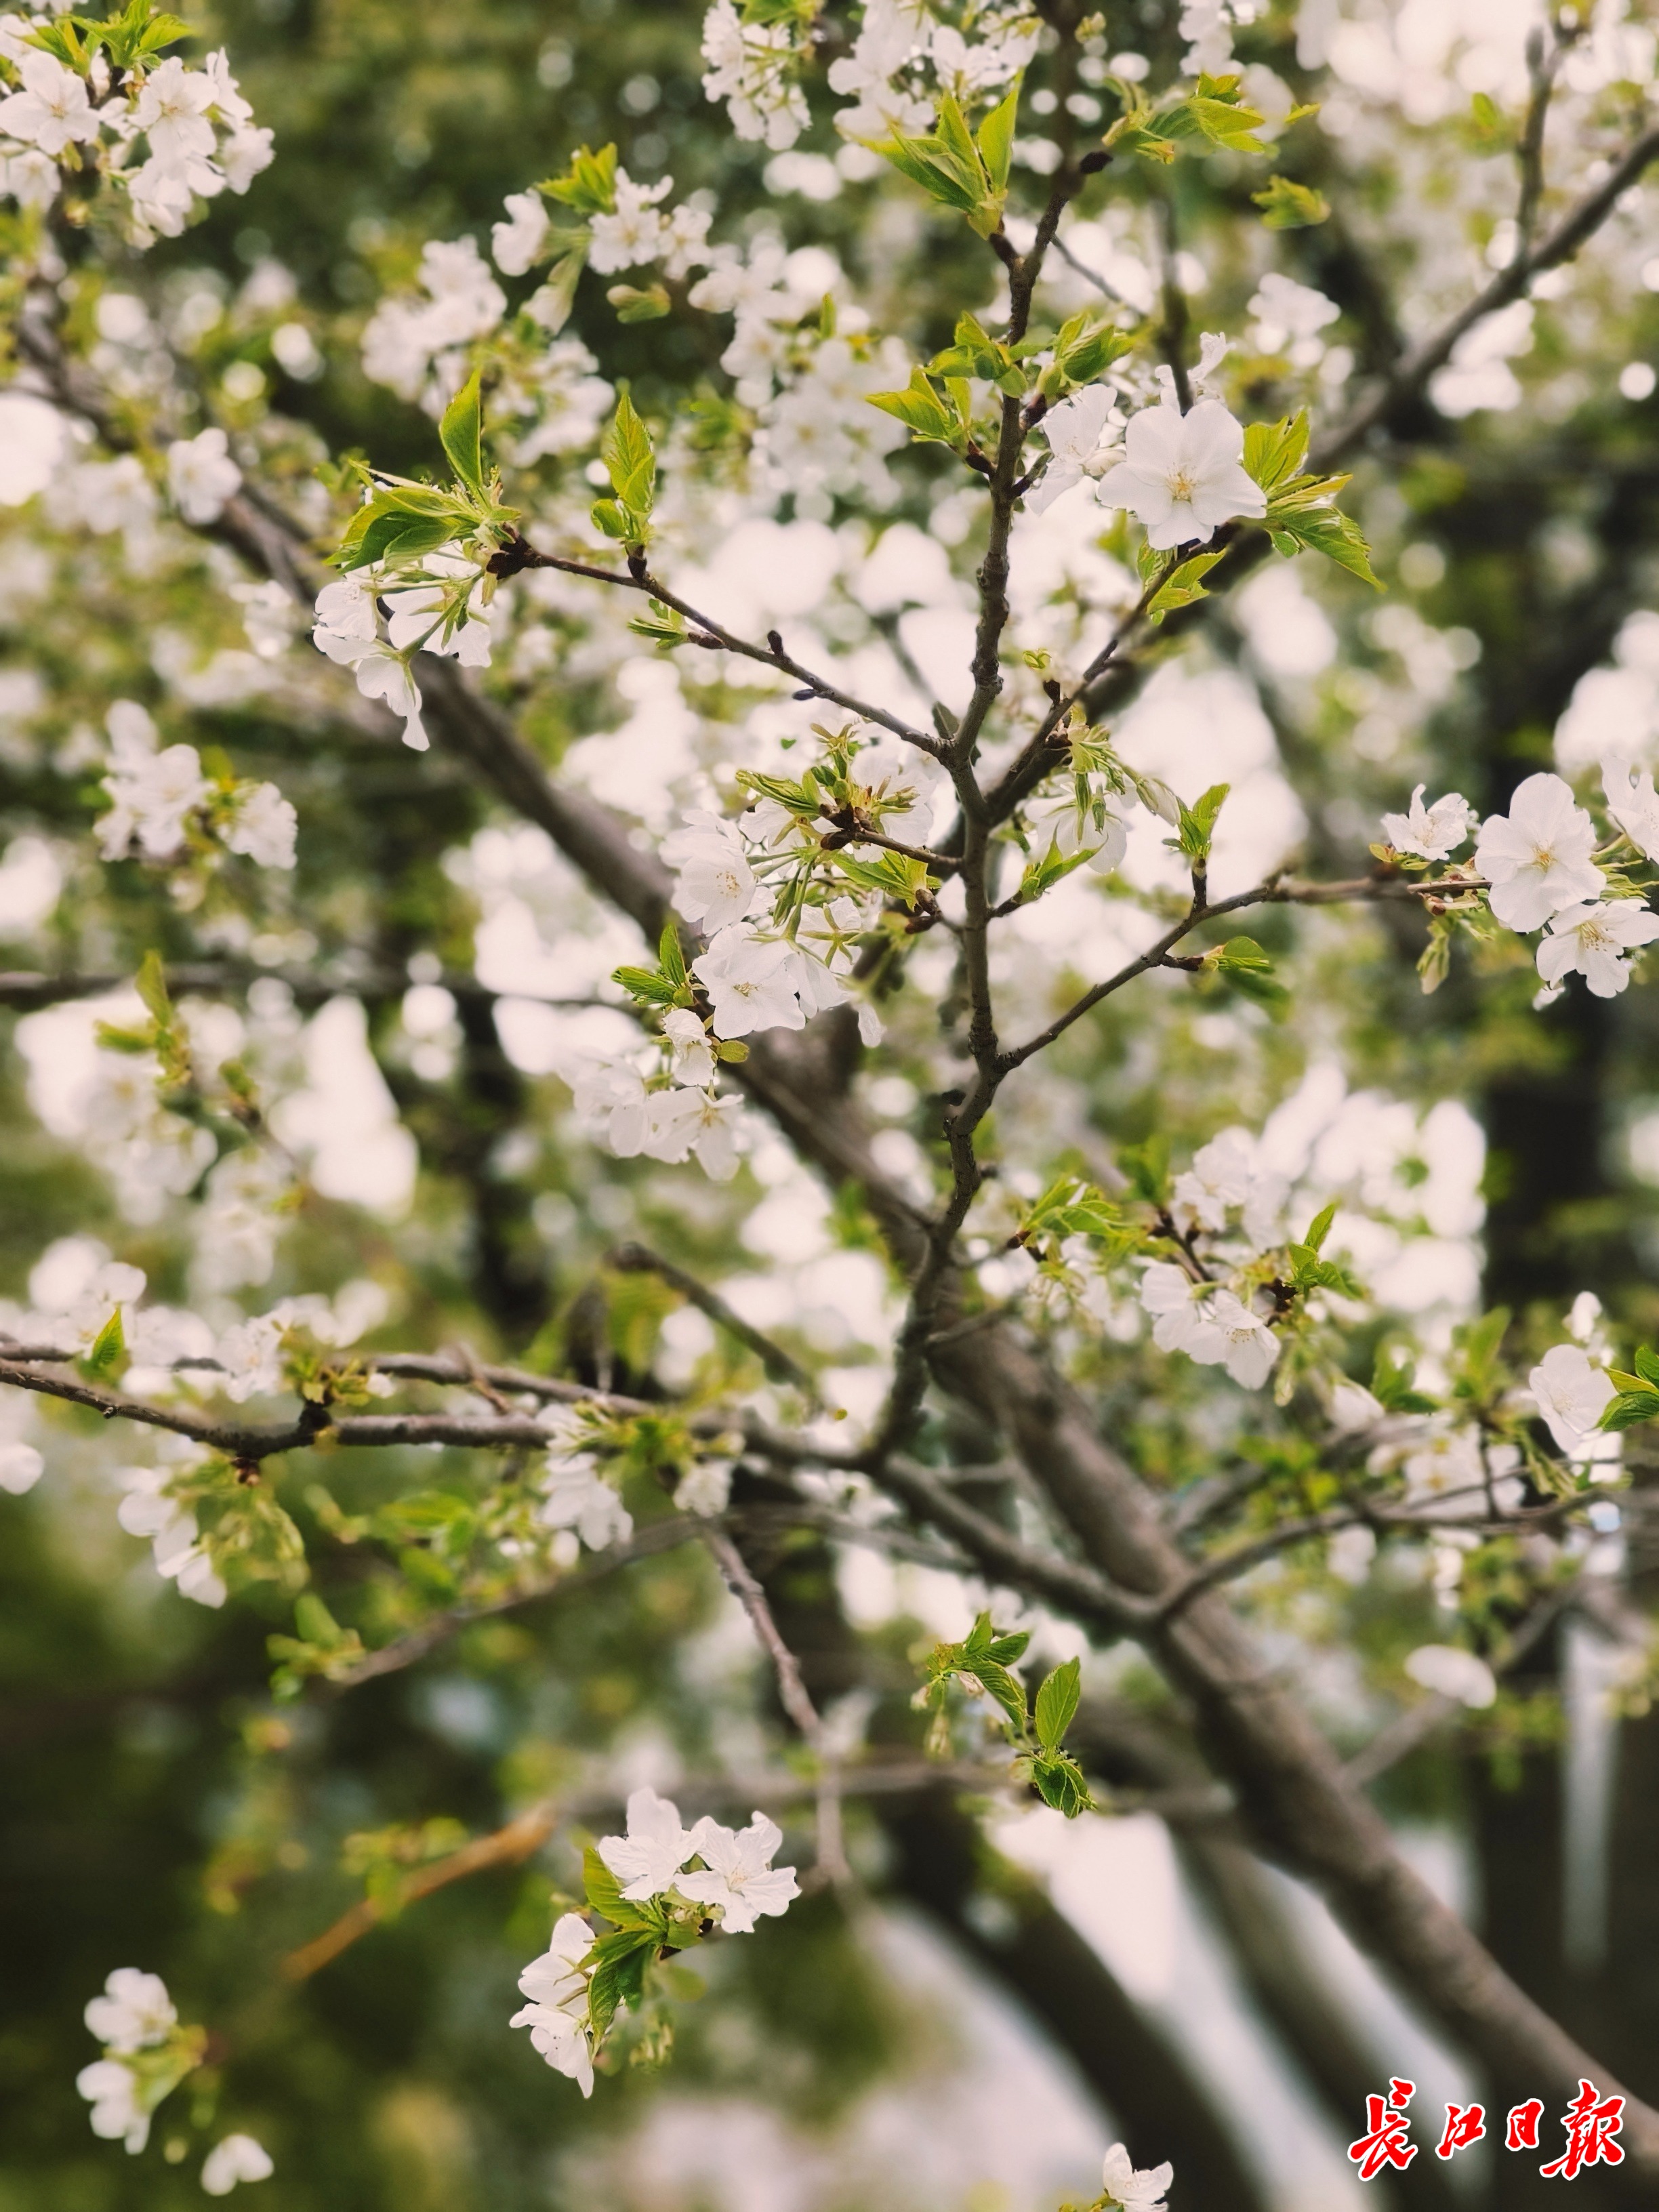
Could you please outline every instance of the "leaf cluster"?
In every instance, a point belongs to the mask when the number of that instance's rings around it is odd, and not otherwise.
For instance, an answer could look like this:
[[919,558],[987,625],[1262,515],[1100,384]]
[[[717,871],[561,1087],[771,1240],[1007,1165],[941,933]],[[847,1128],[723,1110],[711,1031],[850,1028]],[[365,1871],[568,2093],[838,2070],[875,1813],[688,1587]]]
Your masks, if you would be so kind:
[[899,134],[874,149],[937,203],[963,214],[976,234],[987,239],[1000,228],[1007,193],[1015,125],[1022,81],[1017,78],[1006,96],[986,115],[976,133],[970,129],[956,98],[945,94],[933,132],[914,140]]

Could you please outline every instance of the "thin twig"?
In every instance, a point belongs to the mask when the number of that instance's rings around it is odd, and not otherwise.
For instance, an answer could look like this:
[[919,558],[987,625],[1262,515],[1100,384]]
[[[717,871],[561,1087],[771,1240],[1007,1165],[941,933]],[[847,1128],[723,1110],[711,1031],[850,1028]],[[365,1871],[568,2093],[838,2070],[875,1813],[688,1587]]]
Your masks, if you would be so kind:
[[763,1588],[736,1545],[723,1530],[710,1529],[705,1540],[727,1585],[743,1607],[774,1668],[783,1708],[817,1759],[818,1772],[817,1799],[817,1854],[818,1868],[832,1887],[842,1891],[852,1882],[852,1871],[846,1856],[841,1807],[840,1764],[803,1679],[794,1655],[778,1628]]

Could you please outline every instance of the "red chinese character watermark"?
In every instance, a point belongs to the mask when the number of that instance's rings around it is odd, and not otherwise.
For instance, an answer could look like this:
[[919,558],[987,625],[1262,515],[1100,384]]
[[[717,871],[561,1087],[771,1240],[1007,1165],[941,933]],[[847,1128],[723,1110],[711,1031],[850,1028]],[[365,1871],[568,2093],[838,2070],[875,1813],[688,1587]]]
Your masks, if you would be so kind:
[[1358,2166],[1361,2181],[1371,2181],[1387,2165],[1404,2172],[1417,2154],[1417,2147],[1406,2141],[1410,2120],[1404,2108],[1415,2093],[1413,2082],[1397,2078],[1390,2080],[1389,2099],[1377,2095],[1367,2096],[1366,2134],[1349,2146],[1347,2157]]
[[1611,2166],[1623,2162],[1625,2152],[1615,2139],[1623,2125],[1624,2096],[1611,2097],[1600,2102],[1592,2083],[1581,2078],[1578,2093],[1562,2118],[1568,2135],[1568,2146],[1562,2156],[1539,2169],[1542,2176],[1573,2179],[1583,2167],[1604,2162]]
[[1512,2108],[1508,2114],[1504,2148],[1510,2151],[1539,2148],[1539,2129],[1544,2106],[1541,2100],[1531,2099]]
[[1482,2139],[1486,2134],[1484,2107],[1478,2103],[1464,2107],[1453,2103],[1448,2105],[1445,2125],[1442,2138],[1435,2154],[1442,2160],[1449,2160],[1456,2150]]

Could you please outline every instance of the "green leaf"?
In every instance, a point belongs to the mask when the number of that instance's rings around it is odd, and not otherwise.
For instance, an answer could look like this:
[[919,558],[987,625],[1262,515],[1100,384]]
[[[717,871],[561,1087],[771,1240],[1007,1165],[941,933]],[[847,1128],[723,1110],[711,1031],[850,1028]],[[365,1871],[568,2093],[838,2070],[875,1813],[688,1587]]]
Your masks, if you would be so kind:
[[542,182],[538,190],[586,216],[615,212],[617,147],[610,143],[595,154],[584,146],[578,149],[565,175]]
[[1622,1392],[1613,1399],[1604,1411],[1598,1425],[1602,1431],[1615,1433],[1643,1422],[1659,1418],[1659,1391],[1643,1390],[1639,1392]]
[[903,423],[919,441],[952,443],[961,434],[963,425],[939,394],[925,373],[919,368],[913,369],[908,385],[902,391],[867,395],[868,403]]
[[112,1376],[126,1364],[126,1349],[121,1311],[118,1305],[112,1312],[80,1364],[88,1373],[97,1377]]
[[1154,623],[1160,623],[1169,613],[1208,596],[1201,580],[1224,556],[1219,551],[1196,555],[1179,564],[1150,601],[1146,614]]
[[603,499],[595,502],[590,511],[592,522],[607,537],[618,541],[627,540],[630,536],[630,521],[626,511],[613,499]]
[[1172,842],[1189,860],[1197,862],[1207,860],[1217,819],[1231,787],[1219,783],[1208,788],[1190,807],[1179,801],[1179,821],[1177,838]]
[[481,371],[477,368],[446,408],[440,424],[441,442],[458,477],[474,490],[482,493],[486,487],[482,448]]
[[616,413],[601,442],[601,457],[609,474],[617,504],[641,524],[648,520],[655,494],[655,457],[650,434],[625,390],[618,399]]
[[621,1884],[594,1847],[587,1846],[583,1852],[584,1889],[588,1905],[617,1928],[635,1929],[653,1926],[653,1917],[621,1894]]
[[1350,517],[1334,507],[1322,507],[1307,511],[1281,514],[1270,507],[1266,525],[1278,550],[1284,551],[1305,548],[1316,551],[1380,591],[1383,587],[1370,567],[1369,545]]
[[1160,1129],[1139,1145],[1124,1148],[1119,1154],[1119,1162],[1137,1196],[1150,1205],[1161,1207],[1168,1201],[1170,1140],[1166,1131]]
[[166,983],[164,969],[158,953],[152,949],[145,953],[135,979],[135,987],[144,1006],[160,1028],[170,1028],[174,1016]]
[[1016,120],[1023,80],[1018,76],[1006,96],[982,119],[977,136],[977,147],[994,191],[1006,193],[1008,185]]
[[1069,382],[1081,385],[1095,381],[1118,359],[1133,348],[1133,337],[1107,323],[1093,321],[1081,313],[1062,327],[1054,348],[1055,362]]
[[589,1985],[589,2019],[596,2043],[603,2039],[622,2002],[637,2010],[642,1996],[645,1968],[658,1941],[653,1932],[623,1929],[598,1939],[593,1948],[594,1966]]
[[630,618],[628,626],[631,632],[667,650],[687,645],[690,634],[684,620],[677,611],[666,607],[653,599],[648,601],[648,612]]
[[1080,1703],[1080,1662],[1076,1656],[1054,1669],[1040,1686],[1035,1703],[1034,1722],[1036,1738],[1045,1751],[1056,1751],[1062,1743]]
[[1303,1243],[1315,1253],[1320,1252],[1333,1224],[1338,1207],[1338,1201],[1333,1200],[1316,1216],[1305,1234]]
[[1055,1753],[1035,1759],[1031,1765],[1031,1782],[1044,1802],[1073,1820],[1094,1808],[1094,1802],[1080,1770],[1073,1760]]
[[1027,1713],[1026,1696],[1023,1686],[1005,1667],[989,1659],[981,1659],[967,1665],[963,1670],[972,1674],[982,1683],[986,1690],[1002,1709],[1014,1729],[1023,1732],[1026,1725]]
[[659,941],[659,966],[665,977],[678,989],[689,989],[690,979],[677,927],[672,919],[664,924]]
[[1633,1354],[1633,1364],[1637,1372],[1644,1381],[1659,1389],[1659,1358],[1650,1350],[1645,1347],[1638,1347]]
[[1262,210],[1263,223],[1271,229],[1282,230],[1319,226],[1328,220],[1332,210],[1319,191],[1275,173],[1265,189],[1251,195],[1252,202]]
[[607,289],[606,299],[617,312],[618,320],[625,325],[634,325],[663,319],[671,313],[672,302],[668,292],[660,283],[654,283],[643,289],[626,283],[613,285]]
[[[1256,135],[1266,118],[1240,100],[1217,98],[1200,93],[1184,103],[1184,110],[1195,131],[1214,145],[1238,151],[1255,153],[1267,150]],[[1165,130],[1171,128],[1171,118],[1163,118]]]
[[1244,436],[1244,465],[1248,473],[1270,497],[1295,479],[1306,455],[1310,433],[1308,411],[1304,409],[1274,423],[1256,422],[1247,427]]

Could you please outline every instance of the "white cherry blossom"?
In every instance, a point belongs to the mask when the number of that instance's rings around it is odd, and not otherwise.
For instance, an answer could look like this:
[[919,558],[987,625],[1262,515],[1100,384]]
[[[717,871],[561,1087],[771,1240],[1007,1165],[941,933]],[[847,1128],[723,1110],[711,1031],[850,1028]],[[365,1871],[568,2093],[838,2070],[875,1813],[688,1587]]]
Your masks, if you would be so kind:
[[243,787],[238,794],[236,817],[223,836],[228,849],[252,859],[258,866],[288,871],[295,866],[297,822],[295,808],[273,783],[264,782]]
[[76,2079],[76,2091],[94,2106],[88,2118],[94,2133],[102,2140],[121,2141],[130,2155],[142,2152],[149,2141],[150,2115],[140,2107],[138,2081],[131,2068],[118,2059],[100,2059],[81,2069]]
[[1109,2201],[1126,2212],[1164,2212],[1165,2195],[1173,2179],[1173,2164],[1167,2161],[1154,2169],[1136,2170],[1125,2146],[1116,2142],[1107,2152],[1103,2170],[1103,2191]]
[[1129,421],[1125,440],[1125,459],[1102,479],[1097,495],[1103,505],[1130,508],[1147,530],[1148,544],[1156,550],[1167,550],[1185,544],[1208,542],[1218,526],[1234,517],[1260,517],[1266,513],[1266,495],[1243,467],[1243,428],[1219,401],[1200,400],[1185,415],[1167,401],[1139,411]]
[[1416,1648],[1404,1662],[1404,1670],[1411,1679],[1436,1693],[1455,1700],[1474,1711],[1488,1708],[1497,1700],[1497,1684],[1492,1668],[1476,1655],[1459,1647],[1443,1644],[1428,1644]]
[[22,88],[0,99],[0,132],[37,148],[43,155],[58,158],[72,142],[88,143],[98,138],[101,124],[89,100],[86,81],[52,56],[33,48],[25,50],[18,64]]
[[201,2171],[201,2185],[204,2193],[215,2197],[224,2197],[242,2182],[256,2182],[270,2178],[274,2171],[273,2160],[258,2140],[244,2133],[234,2133],[222,2139],[209,2154]]
[[565,1913],[555,1925],[547,1952],[531,1962],[520,1976],[518,1987],[530,2002],[510,2018],[510,2027],[529,2027],[532,2045],[551,2068],[577,2082],[585,2098],[592,2096],[593,2083],[592,2056],[587,2026],[587,1984],[581,1963],[592,1946],[592,1929],[580,1914]]
[[676,903],[686,920],[701,924],[711,935],[744,918],[755,900],[757,884],[748,861],[743,836],[736,825],[708,810],[700,808],[689,811],[680,829],[664,840],[661,850],[665,864],[677,872]]
[[1224,1364],[1230,1376],[1245,1389],[1261,1389],[1275,1363],[1281,1346],[1269,1327],[1227,1288],[1218,1290],[1208,1309],[1208,1321],[1221,1340],[1219,1352],[1212,1354],[1194,1347],[1190,1355],[1203,1364]]
[[1188,1352],[1196,1358],[1202,1355],[1193,1352],[1194,1344],[1203,1344],[1207,1352],[1219,1340],[1210,1326],[1200,1299],[1206,1294],[1206,1286],[1193,1280],[1182,1268],[1172,1262],[1155,1261],[1146,1268],[1139,1287],[1140,1304],[1154,1319],[1153,1340],[1160,1350]]
[[383,591],[390,647],[398,655],[418,648],[441,657],[455,657],[463,666],[480,667],[490,665],[491,633],[488,621],[474,611],[470,599],[462,618],[446,632],[439,625],[450,604],[445,583],[470,579],[475,586],[484,580],[478,564],[445,547],[424,556],[420,571],[428,580]]
[[162,1978],[130,1966],[113,1970],[107,1978],[104,1991],[89,2001],[84,2009],[84,2023],[90,2033],[112,2053],[124,2057],[165,2041],[178,2018]]
[[670,1075],[677,1085],[704,1089],[714,1081],[717,1064],[702,1019],[690,1009],[672,1008],[663,1018],[662,1029],[671,1048]]
[[648,1132],[648,1095],[641,1072],[629,1061],[618,1060],[593,1060],[585,1063],[573,1078],[573,1095],[578,1114],[617,1158],[636,1158],[643,1149]]
[[681,1479],[674,1492],[674,1504],[681,1511],[708,1518],[724,1513],[729,1503],[733,1469],[731,1462],[707,1459],[698,1461]]
[[802,1029],[805,1019],[797,998],[792,975],[793,949],[781,940],[758,938],[735,923],[716,932],[706,951],[693,963],[693,972],[705,987],[713,1007],[715,1035],[732,1040],[774,1027]]
[[1620,994],[1630,981],[1630,954],[1659,936],[1659,918],[1639,900],[1618,901],[1568,907],[1551,916],[1547,933],[1537,946],[1536,969],[1547,985],[1559,986],[1569,973],[1583,973],[1591,994],[1606,999]]
[[255,127],[234,131],[221,143],[217,159],[229,190],[239,196],[246,193],[255,177],[270,167],[274,158],[274,132],[267,127]]
[[647,1786],[631,1792],[626,1806],[627,1834],[602,1837],[597,1847],[600,1856],[622,1887],[623,1897],[641,1901],[668,1890],[696,1846],[693,1833],[683,1828],[677,1807]]
[[539,192],[532,190],[508,195],[504,202],[509,220],[491,226],[492,255],[498,267],[508,276],[522,276],[540,259],[550,222],[545,201]]
[[211,787],[203,774],[197,750],[182,743],[155,751],[137,742],[118,737],[113,745],[114,767],[102,782],[112,802],[112,811],[100,818],[97,826],[101,855],[106,860],[124,857],[135,837],[147,859],[167,860],[183,842],[185,820],[210,795]]
[[680,1088],[653,1094],[647,1103],[647,1129],[641,1149],[646,1156],[672,1164],[695,1154],[705,1171],[715,1181],[728,1181],[735,1175],[738,1162],[736,1137],[743,1115],[743,1101],[735,1095],[719,1098],[698,1088]]
[[229,458],[228,435],[222,428],[213,425],[189,441],[174,441],[167,449],[168,489],[183,520],[200,527],[216,520],[243,481],[240,467]]
[[589,1550],[601,1551],[632,1535],[634,1522],[616,1492],[599,1474],[596,1462],[585,1453],[570,1456],[552,1456],[541,1486],[543,1501],[537,1516],[544,1526],[556,1530],[574,1529],[581,1543]]
[[15,1496],[24,1495],[33,1488],[44,1472],[45,1462],[40,1451],[28,1444],[14,1441],[0,1443],[0,1490]]
[[165,1485],[172,1479],[166,1469],[127,1468],[118,1474],[126,1491],[117,1510],[118,1522],[129,1534],[152,1539],[153,1562],[159,1575],[176,1582],[181,1595],[216,1610],[225,1604],[228,1591],[202,1544],[196,1518],[189,1508],[166,1493]]
[[729,1933],[752,1932],[760,1916],[781,1916],[799,1892],[794,1868],[773,1869],[769,1863],[782,1840],[782,1831],[769,1818],[757,1810],[748,1826],[736,1832],[704,1816],[693,1831],[693,1848],[705,1861],[707,1870],[682,1876],[675,1885],[686,1898],[721,1909],[723,1927]]
[[404,719],[403,742],[415,750],[427,750],[429,742],[421,720],[422,696],[406,665],[379,635],[373,596],[356,577],[344,577],[325,586],[318,597],[313,635],[314,643],[331,660],[353,668],[359,690],[367,697],[380,699]]
[[763,140],[769,149],[779,152],[792,147],[810,119],[804,94],[787,71],[794,51],[788,24],[745,24],[732,0],[719,0],[703,19],[702,56],[708,66],[702,82],[710,100],[725,100],[736,136],[745,141]]
[[666,245],[666,224],[657,206],[672,188],[672,179],[665,177],[649,187],[635,182],[621,167],[615,175],[615,211],[591,217],[590,264],[596,273],[609,274],[660,258]]
[[1097,384],[1086,387],[1051,408],[1042,422],[1053,458],[1042,477],[1024,496],[1024,506],[1033,513],[1042,514],[1066,492],[1087,479],[1098,489],[1102,477],[1121,459],[1125,419],[1109,387]]
[[1616,1394],[1615,1388],[1603,1369],[1594,1364],[1583,1346],[1576,1343],[1555,1346],[1528,1374],[1528,1385],[1559,1449],[1571,1458],[1584,1455],[1603,1413]]
[[1604,769],[1603,782],[1611,816],[1647,859],[1659,859],[1659,799],[1651,773],[1609,765]]
[[1382,822],[1387,842],[1398,851],[1431,861],[1444,860],[1467,840],[1478,817],[1460,793],[1449,793],[1426,807],[1422,801],[1425,786],[1420,783],[1414,788],[1407,813],[1384,813]]
[[1493,915],[1503,926],[1523,933],[1542,927],[1553,913],[1598,898],[1606,878],[1590,861],[1596,841],[1592,817],[1575,803],[1570,786],[1559,775],[1541,772],[1524,779],[1513,794],[1508,816],[1490,816],[1481,826],[1474,854],[1475,867],[1491,882],[1490,903]]
[[211,156],[216,149],[216,133],[207,111],[215,104],[216,89],[214,79],[205,72],[189,70],[181,58],[168,56],[147,75],[133,111],[133,121],[148,137],[152,157],[171,169],[179,169],[193,157]]

